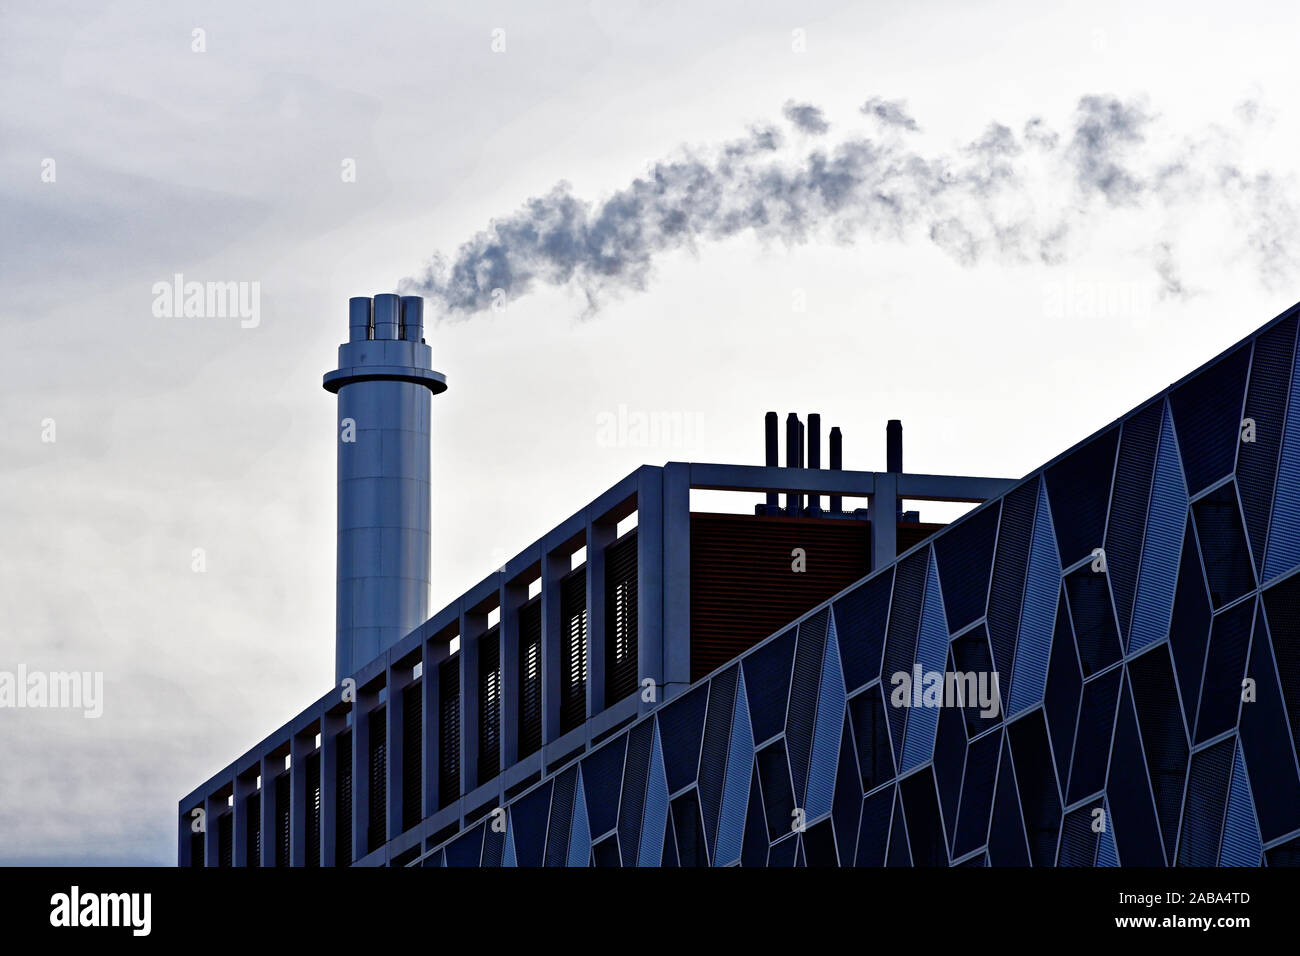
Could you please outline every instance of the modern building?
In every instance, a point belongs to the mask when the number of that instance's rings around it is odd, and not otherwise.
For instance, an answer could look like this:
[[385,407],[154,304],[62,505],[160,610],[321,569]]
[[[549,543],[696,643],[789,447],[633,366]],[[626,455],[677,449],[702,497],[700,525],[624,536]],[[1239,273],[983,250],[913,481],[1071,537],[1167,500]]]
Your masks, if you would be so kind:
[[[885,471],[843,471],[839,430],[829,431],[829,468],[821,468],[821,419],[786,419],[786,464],[778,465],[778,418],[768,413],[763,466],[674,463],[637,469],[441,610],[428,616],[430,397],[446,387],[423,341],[419,298],[352,299],[350,339],[324,385],[340,397],[337,686],[179,801],[178,856],[181,866],[298,865],[1285,865],[1300,862],[1300,380],[1297,307],[1020,481],[904,473],[900,424],[889,423]],[[754,514],[713,514],[691,509],[696,488],[754,494]],[[902,499],[979,502],[951,526],[922,524]]]

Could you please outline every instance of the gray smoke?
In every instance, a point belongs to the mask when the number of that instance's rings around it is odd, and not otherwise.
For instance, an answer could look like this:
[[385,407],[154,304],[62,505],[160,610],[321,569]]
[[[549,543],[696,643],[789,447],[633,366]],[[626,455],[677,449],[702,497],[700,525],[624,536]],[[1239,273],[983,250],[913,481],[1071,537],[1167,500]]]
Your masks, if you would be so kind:
[[917,132],[920,128],[917,122],[906,112],[906,102],[902,100],[892,101],[886,100],[880,97],[873,97],[860,106],[860,112],[875,119],[884,127],[898,127],[908,131]]
[[[744,233],[792,246],[820,238],[848,244],[863,238],[904,242],[927,239],[963,266],[984,261],[1062,263],[1070,257],[1071,236],[1089,219],[1111,210],[1152,210],[1169,223],[1179,209],[1218,199],[1228,203],[1238,234],[1220,237],[1252,262],[1270,287],[1293,277],[1300,217],[1291,184],[1268,172],[1247,172],[1235,158],[1236,138],[1219,127],[1179,141],[1167,156],[1151,147],[1154,116],[1142,102],[1092,95],[1082,97],[1062,134],[1038,116],[1022,124],[1020,133],[996,121],[965,146],[931,156],[909,146],[920,127],[900,102],[873,98],[860,109],[880,126],[880,139],[857,134],[798,156],[775,126],[756,126],[746,136],[707,150],[682,149],[599,203],[580,199],[564,181],[472,237],[449,259],[434,255],[423,274],[402,280],[401,291],[433,297],[443,316],[467,315],[524,295],[537,284],[576,287],[586,295],[589,315],[610,295],[646,288],[658,256]],[[1170,226],[1145,245],[1164,295],[1186,295]],[[830,128],[820,108],[791,101],[784,108],[785,119],[800,133],[822,136]],[[1028,197],[1033,183],[1056,204],[1040,209]],[[1259,108],[1250,106],[1237,110],[1238,122],[1253,123]]]
[[824,134],[830,129],[821,109],[810,104],[800,104],[793,101],[787,101],[783,108],[783,114],[788,121],[797,128],[804,132],[816,135]]

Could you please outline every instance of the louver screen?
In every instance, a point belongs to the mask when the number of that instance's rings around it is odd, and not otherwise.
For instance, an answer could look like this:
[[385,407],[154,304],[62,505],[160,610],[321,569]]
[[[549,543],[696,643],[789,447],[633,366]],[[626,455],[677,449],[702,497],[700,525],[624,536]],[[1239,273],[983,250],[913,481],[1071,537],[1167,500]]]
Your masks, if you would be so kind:
[[368,762],[369,784],[369,806],[367,836],[367,852],[373,852],[386,841],[387,769],[387,736],[386,707],[379,707],[368,714],[369,728],[369,751]]
[[[748,516],[694,512],[691,516],[690,599],[691,633],[691,681],[699,679],[857,580],[870,571],[870,525],[866,521]],[[797,549],[802,549],[803,563],[796,565]]]
[[566,732],[580,726],[586,719],[587,642],[586,573],[585,565],[570,572],[561,582],[561,624],[563,629],[561,707],[561,733]]
[[540,595],[521,607],[519,614],[520,637],[519,642],[519,673],[518,678],[519,696],[518,758],[522,759],[537,751],[541,744],[542,717],[541,698],[542,679],[541,668],[541,606]]
[[201,868],[205,866],[204,835],[202,832],[191,831],[190,838],[190,866],[193,868]]
[[276,778],[274,787],[275,835],[275,867],[289,867],[290,860],[290,773],[286,770]]
[[638,670],[637,619],[638,612],[637,577],[637,535],[634,529],[607,549],[606,556],[605,655],[606,667],[605,705],[609,706],[634,692],[637,686]]
[[218,821],[218,840],[219,844],[218,867],[231,867],[233,863],[233,823],[231,813],[227,812],[221,815]]
[[245,810],[247,822],[245,848],[247,867],[260,867],[261,837],[261,791],[256,791],[248,796],[245,800]]
[[423,747],[422,724],[422,679],[417,679],[405,688],[403,695],[402,782],[402,827],[404,832],[422,820],[422,751]]
[[306,845],[305,863],[306,867],[318,867],[320,863],[321,813],[322,798],[321,787],[321,752],[317,750],[308,755],[306,763]]
[[478,650],[479,672],[479,730],[478,783],[481,784],[495,777],[500,770],[500,742],[501,684],[499,627],[493,627],[479,641]]
[[336,779],[337,809],[335,822],[336,858],[336,865],[349,866],[352,861],[352,733],[349,729],[338,736],[338,759]]
[[460,759],[459,654],[441,662],[439,669],[439,807],[444,807],[458,799],[460,792]]

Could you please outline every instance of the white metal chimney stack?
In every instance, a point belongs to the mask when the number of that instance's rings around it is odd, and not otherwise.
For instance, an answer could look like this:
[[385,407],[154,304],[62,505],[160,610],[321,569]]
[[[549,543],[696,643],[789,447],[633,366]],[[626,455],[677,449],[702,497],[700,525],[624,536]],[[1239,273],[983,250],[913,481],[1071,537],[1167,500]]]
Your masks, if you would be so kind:
[[339,347],[339,369],[324,375],[324,389],[338,395],[336,638],[336,680],[344,679],[425,621],[429,611],[431,520],[430,468],[431,396],[447,389],[445,377],[431,368],[431,349],[423,340],[423,300],[419,296],[381,295],[350,298],[350,340]]

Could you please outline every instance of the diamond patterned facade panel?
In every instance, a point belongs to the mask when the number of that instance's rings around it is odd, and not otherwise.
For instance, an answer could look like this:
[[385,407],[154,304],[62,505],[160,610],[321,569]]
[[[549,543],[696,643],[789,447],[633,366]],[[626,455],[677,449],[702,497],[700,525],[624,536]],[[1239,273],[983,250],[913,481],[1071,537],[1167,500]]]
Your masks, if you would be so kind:
[[419,865],[1063,866],[1294,865],[1300,862],[1300,373],[1296,364],[1297,319],[1290,313],[985,505],[747,651],[735,662],[648,711],[585,756],[552,770],[491,817],[427,850]]

